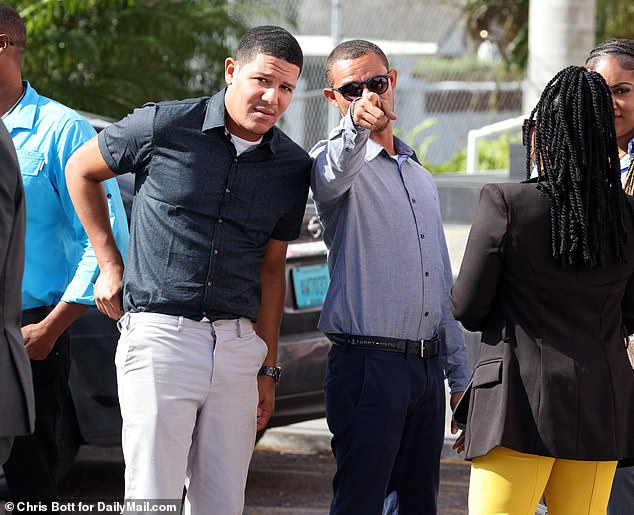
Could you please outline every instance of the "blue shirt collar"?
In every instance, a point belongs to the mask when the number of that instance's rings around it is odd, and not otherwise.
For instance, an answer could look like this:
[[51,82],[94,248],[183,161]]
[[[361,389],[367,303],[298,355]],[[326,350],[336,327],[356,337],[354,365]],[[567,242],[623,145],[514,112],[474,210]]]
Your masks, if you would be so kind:
[[28,81],[22,81],[25,90],[25,94],[15,108],[3,121],[9,132],[15,129],[24,129],[28,130],[32,129],[35,122],[40,96],[35,89],[31,87]]
[[[414,150],[401,140],[395,136],[393,136],[395,150],[398,156],[412,157],[416,162],[417,160]],[[366,150],[365,158],[368,162],[374,159],[383,151],[387,152],[383,146],[377,143],[373,139],[368,139]]]

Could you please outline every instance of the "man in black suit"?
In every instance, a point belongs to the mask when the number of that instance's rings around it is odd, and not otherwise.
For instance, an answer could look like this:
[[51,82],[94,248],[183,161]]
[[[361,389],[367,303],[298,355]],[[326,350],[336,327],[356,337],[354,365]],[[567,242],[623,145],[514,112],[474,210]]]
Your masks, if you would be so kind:
[[34,426],[33,388],[29,360],[23,343],[21,331],[21,287],[24,265],[25,212],[24,195],[18,162],[11,138],[1,121],[0,123],[0,412],[4,414],[0,419],[0,465],[4,463],[8,457],[13,443],[14,436],[32,433]]

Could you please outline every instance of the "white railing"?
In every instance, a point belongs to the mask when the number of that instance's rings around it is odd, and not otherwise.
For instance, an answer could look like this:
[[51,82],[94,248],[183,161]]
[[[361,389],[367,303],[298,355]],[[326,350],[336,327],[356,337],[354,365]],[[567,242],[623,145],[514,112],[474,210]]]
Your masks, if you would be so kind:
[[478,141],[480,138],[494,134],[505,132],[509,130],[521,127],[525,116],[522,116],[500,121],[477,129],[473,129],[468,132],[466,172],[469,176],[477,172],[478,158]]

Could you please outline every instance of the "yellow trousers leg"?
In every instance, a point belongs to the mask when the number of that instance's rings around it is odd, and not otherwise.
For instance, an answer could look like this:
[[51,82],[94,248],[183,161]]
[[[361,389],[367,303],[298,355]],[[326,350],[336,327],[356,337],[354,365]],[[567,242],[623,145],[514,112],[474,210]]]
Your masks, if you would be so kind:
[[485,456],[472,460],[469,494],[469,515],[534,515],[541,496],[545,493],[549,515],[605,515],[617,461],[606,462],[563,460],[523,453],[503,447],[496,447]]

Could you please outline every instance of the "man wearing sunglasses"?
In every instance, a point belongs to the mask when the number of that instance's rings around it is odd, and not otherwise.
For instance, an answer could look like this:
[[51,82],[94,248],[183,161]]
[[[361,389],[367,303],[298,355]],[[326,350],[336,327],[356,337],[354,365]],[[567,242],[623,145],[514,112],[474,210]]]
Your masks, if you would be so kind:
[[332,340],[325,386],[327,419],[333,436],[332,448],[337,460],[331,514],[381,514],[385,505],[388,514],[436,513],[440,455],[443,443],[445,408],[444,375],[449,379],[452,406],[461,397],[470,376],[462,330],[452,317],[447,296],[452,277],[435,185],[429,173],[419,164],[413,150],[393,135],[392,123],[395,119],[393,92],[398,78],[381,49],[369,41],[355,40],[339,44],[326,60],[328,86],[323,95],[343,116],[338,126],[310,152],[314,159],[312,187],[329,252],[331,282],[318,327]]

